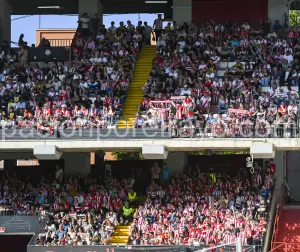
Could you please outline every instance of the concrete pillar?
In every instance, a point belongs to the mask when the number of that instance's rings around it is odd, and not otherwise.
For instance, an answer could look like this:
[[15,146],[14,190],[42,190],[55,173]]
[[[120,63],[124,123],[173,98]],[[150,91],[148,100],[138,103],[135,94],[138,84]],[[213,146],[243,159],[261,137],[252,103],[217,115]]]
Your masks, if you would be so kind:
[[287,181],[290,191],[290,198],[296,201],[300,201],[300,193],[299,195],[300,187],[299,179],[300,175],[300,170],[299,166],[300,162],[300,152],[298,151],[287,151],[286,154],[287,172],[286,170],[287,176]]
[[[0,0],[0,42],[3,41],[11,41],[11,7],[8,3],[7,0]],[[10,43],[9,44],[10,46]]]
[[93,17],[95,13],[98,13],[99,17],[101,21],[101,25],[103,22],[103,7],[102,0],[80,0],[78,1],[79,7],[79,18],[83,15],[81,14],[87,13],[91,19]]
[[91,156],[89,152],[83,152],[85,153],[79,152],[67,152],[63,154],[62,159],[64,159],[64,174],[67,176],[71,175],[75,175],[79,173],[83,175],[87,175],[91,173],[91,167],[90,163],[91,159],[90,156]]
[[280,186],[283,181],[283,180],[286,176],[286,151],[276,151],[275,153],[274,162],[276,165],[276,180],[277,180],[281,183],[278,183],[276,184]]
[[185,22],[189,23],[188,24],[192,23],[192,0],[187,0],[181,1],[183,0],[173,0],[173,7],[172,5],[173,11],[173,20],[177,22],[178,25],[182,25]]
[[182,174],[186,171],[184,170],[188,165],[188,153],[186,152],[169,152],[167,159],[164,161],[168,164],[167,165],[171,170],[172,175],[175,174]]
[[272,25],[274,25],[275,20],[279,20],[279,21],[282,26],[285,24],[286,16],[287,15],[289,15],[289,5],[288,0],[268,0],[268,15],[271,19],[272,21]]
[[97,151],[96,153],[95,151],[95,163],[92,170],[91,171],[92,177],[98,179],[101,177],[104,177],[105,171],[105,164],[104,160],[105,152],[101,151]]

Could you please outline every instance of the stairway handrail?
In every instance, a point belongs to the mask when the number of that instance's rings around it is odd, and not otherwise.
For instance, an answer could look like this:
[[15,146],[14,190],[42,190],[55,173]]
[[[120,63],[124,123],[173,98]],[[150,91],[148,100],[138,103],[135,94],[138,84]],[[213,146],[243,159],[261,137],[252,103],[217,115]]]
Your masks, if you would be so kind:
[[272,251],[278,242],[275,242],[277,237],[280,217],[284,205],[287,201],[287,188],[285,184],[286,183],[281,183],[280,190],[276,190],[276,184],[274,190],[274,195],[272,201],[269,218],[269,221],[265,239],[264,247],[263,251],[266,252],[270,251],[270,247]]

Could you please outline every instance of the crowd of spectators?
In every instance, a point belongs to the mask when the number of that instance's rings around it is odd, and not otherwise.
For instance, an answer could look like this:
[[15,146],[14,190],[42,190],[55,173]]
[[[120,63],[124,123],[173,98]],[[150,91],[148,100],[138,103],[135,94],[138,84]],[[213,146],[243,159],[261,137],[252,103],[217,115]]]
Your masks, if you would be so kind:
[[[43,231],[37,235],[35,241],[37,245],[109,245],[115,229],[118,225],[130,225],[128,245],[188,245],[193,246],[206,245],[234,244],[240,236],[244,245],[260,245],[266,230],[269,204],[271,199],[271,189],[275,181],[276,167],[272,160],[268,160],[262,167],[256,162],[251,170],[243,169],[237,174],[222,173],[201,173],[201,166],[196,166],[194,170],[190,167],[188,172],[183,175],[176,174],[164,163],[161,167],[156,161],[151,169],[152,174],[151,183],[147,188],[139,192],[135,191],[136,179],[132,177],[121,179],[113,179],[109,173],[105,178],[94,179],[90,176],[65,176],[62,169],[58,167],[55,174],[37,180],[19,180],[15,174],[6,170],[1,173],[0,186],[0,213],[24,215],[42,215],[47,216]],[[137,194],[146,194],[145,200],[137,200]]]
[[40,181],[36,182],[30,179],[25,181],[17,179],[16,176],[5,171],[0,183],[0,213],[6,214],[29,215],[44,215],[46,220],[44,230],[38,234],[35,241],[37,245],[102,245],[109,244],[112,235],[118,223],[123,203],[128,197],[128,193],[135,182],[133,178],[118,180],[113,178],[109,175],[105,178],[96,181],[89,176],[85,178],[79,174],[73,177],[64,177],[62,170],[58,167],[55,176],[43,177]]
[[[297,133],[299,96],[298,91],[300,69],[299,64],[300,49],[298,28],[284,29],[278,21],[272,24],[271,20],[262,20],[262,28],[256,30],[252,27],[250,22],[246,20],[243,24],[231,22],[219,22],[209,21],[200,27],[190,24],[179,26],[174,22],[169,22],[166,27],[159,26],[156,45],[157,53],[153,61],[153,68],[142,90],[146,97],[141,101],[135,123],[136,128],[148,127],[153,128],[169,127],[180,128],[182,132],[186,131],[185,126],[197,134],[213,132],[213,136],[223,135],[228,136],[251,136],[255,134],[282,137],[294,137]],[[161,16],[155,21],[160,25]]]
[[65,62],[59,62],[34,64],[28,61],[28,47],[23,34],[19,37],[19,51],[11,50],[5,43],[1,46],[0,55],[0,127],[11,128],[17,127],[22,128],[30,128],[34,127],[49,132],[56,128],[104,128],[114,124],[122,114],[122,106],[125,100],[127,91],[131,81],[134,68],[140,48],[145,43],[149,43],[152,29],[145,23],[139,22],[136,28],[129,20],[126,25],[122,21],[117,27],[113,21],[110,27],[101,24],[97,15],[91,18],[84,13],[79,22],[79,27],[75,35],[72,45],[74,59],[70,68]]
[[147,191],[148,197],[145,203],[138,206],[132,217],[133,221],[131,225],[128,244],[135,245],[184,245],[197,246],[218,245],[222,244],[231,245],[236,243],[237,238],[241,238],[243,245],[261,245],[267,224],[266,219],[271,196],[271,188],[274,182],[276,167],[272,160],[265,163],[263,169],[255,162],[253,175],[246,170],[234,175],[230,174],[202,174],[198,165],[196,172],[180,177],[173,174],[170,168],[165,164],[162,170],[156,163],[152,169],[152,176],[153,180]]

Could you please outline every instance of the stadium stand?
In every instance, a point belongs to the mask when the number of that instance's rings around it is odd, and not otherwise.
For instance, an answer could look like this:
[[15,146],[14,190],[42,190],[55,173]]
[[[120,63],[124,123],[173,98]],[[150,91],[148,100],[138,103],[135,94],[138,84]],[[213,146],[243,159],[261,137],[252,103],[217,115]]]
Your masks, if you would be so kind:
[[240,236],[244,245],[262,246],[267,224],[268,212],[272,196],[271,191],[275,181],[276,167],[271,159],[261,167],[256,162],[252,174],[248,168],[241,173],[232,174],[222,173],[213,174],[201,172],[198,165],[188,173],[182,176],[172,173],[172,169],[165,165],[161,166],[154,162],[151,171],[152,181],[145,191],[136,191],[136,180],[132,177],[121,179],[113,179],[109,173],[106,178],[97,180],[79,175],[70,177],[65,176],[61,168],[57,168],[54,176],[45,177],[38,181],[31,179],[24,181],[7,171],[1,173],[1,181],[4,181],[0,199],[0,210],[1,214],[33,215],[42,214],[47,217],[44,230],[35,237],[35,244],[40,245],[54,246],[81,245],[107,245],[111,244],[126,245],[182,245],[197,246],[224,245],[233,244]]
[[252,137],[262,135],[272,137],[294,137],[297,133],[299,96],[298,92],[299,78],[299,50],[297,29],[290,29],[284,37],[282,33],[271,29],[267,34],[260,30],[254,30],[248,22],[240,25],[233,23],[222,23],[210,21],[200,28],[194,25],[178,27],[169,23],[158,38],[156,46],[156,56],[153,60],[153,67],[148,79],[142,89],[145,95],[140,102],[135,122],[135,128],[160,128],[172,125],[177,129],[174,135],[181,136],[186,134],[187,128],[199,135],[224,136]]
[[133,71],[139,51],[145,37],[135,31],[135,27],[124,27],[121,23],[119,28],[113,26],[107,29],[103,27],[93,36],[89,32],[84,34],[82,28],[77,31],[73,41],[72,48],[74,59],[70,68],[63,62],[55,62],[51,64],[28,64],[28,49],[26,42],[22,42],[16,55],[10,50],[3,50],[1,56],[0,86],[1,108],[1,128],[30,128],[34,127],[40,130],[53,133],[53,129],[94,128],[101,128],[114,127],[115,123],[122,115],[124,101],[133,76]]
[[[251,137],[255,134],[282,137],[295,137],[298,133],[298,70],[299,54],[298,33],[291,29],[284,39],[281,30],[270,31],[266,35],[260,30],[253,30],[248,22],[241,25],[229,23],[223,24],[211,21],[201,28],[185,24],[181,28],[170,22],[160,34],[156,33],[156,47],[149,46],[150,35],[147,24],[139,23],[136,28],[129,20],[126,27],[123,22],[116,28],[113,22],[109,28],[102,26],[94,34],[82,28],[82,22],[87,22],[88,17],[83,17],[72,44],[74,58],[71,69],[63,63],[32,65],[28,60],[26,42],[21,43],[17,56],[10,50],[1,53],[0,89],[1,105],[0,123],[2,128],[32,128],[52,134],[58,129],[81,129],[114,127],[121,117],[119,128],[173,128],[173,136],[194,135],[217,137]],[[152,171],[152,182],[147,189],[147,197],[136,199],[136,191],[130,191],[135,181],[131,178],[120,180],[109,177],[99,182],[87,177],[63,178],[59,170],[55,180],[44,180],[36,185],[6,177],[1,196],[0,210],[5,212],[12,210],[19,214],[34,215],[41,211],[47,213],[48,221],[43,232],[39,234],[35,242],[39,245],[106,245],[110,244],[147,245],[180,245],[203,246],[225,244],[233,244],[240,237],[244,245],[261,245],[266,228],[266,221],[275,175],[274,163],[270,161],[264,169],[256,165],[252,174],[219,174],[216,178],[200,172],[179,176],[171,176],[169,168],[154,164]],[[28,189],[15,194],[20,185]]]

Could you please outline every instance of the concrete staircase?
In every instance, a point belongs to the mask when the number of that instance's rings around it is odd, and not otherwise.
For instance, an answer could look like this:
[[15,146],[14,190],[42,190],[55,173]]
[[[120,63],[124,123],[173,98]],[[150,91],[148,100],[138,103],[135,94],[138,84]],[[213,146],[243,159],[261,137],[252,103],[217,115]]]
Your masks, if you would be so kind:
[[119,225],[117,226],[115,232],[114,232],[112,237],[110,241],[112,245],[117,245],[115,246],[122,245],[126,245],[128,240],[130,227],[130,224],[126,225],[128,226],[123,226]]
[[152,62],[155,57],[156,53],[156,46],[144,46],[139,54],[139,56],[135,67],[133,76],[133,80],[129,87],[127,97],[123,109],[123,114],[122,118],[118,122],[118,128],[133,128],[134,126],[135,116],[138,110],[138,106],[143,98],[144,94],[141,88],[143,87],[152,69]]
[[300,206],[284,206],[284,208],[280,216],[279,222],[278,225],[278,234],[276,238],[276,242],[281,242],[292,243],[290,244],[297,243],[299,246],[300,240]]

